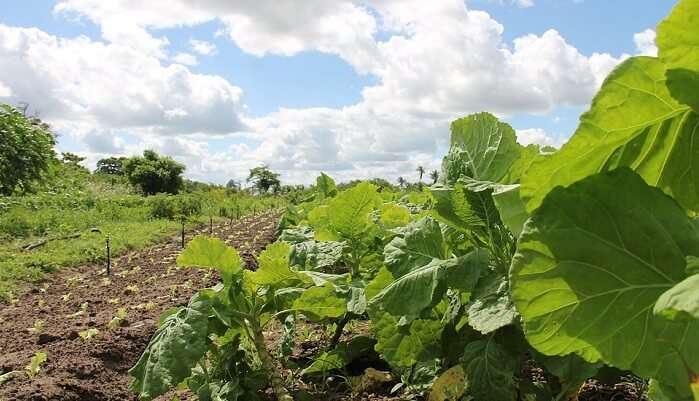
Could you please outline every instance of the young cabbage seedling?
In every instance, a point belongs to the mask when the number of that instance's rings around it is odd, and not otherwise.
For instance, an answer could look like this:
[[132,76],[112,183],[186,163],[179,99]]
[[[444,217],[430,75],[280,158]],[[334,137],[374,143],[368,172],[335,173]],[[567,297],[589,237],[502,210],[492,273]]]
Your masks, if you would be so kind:
[[136,294],[139,292],[139,288],[136,284],[127,286],[125,292],[128,294]]
[[41,334],[41,331],[42,333],[44,327],[45,321],[40,319],[37,319],[34,323],[33,327],[28,329],[29,332],[33,334]]
[[25,372],[27,376],[32,381],[39,372],[42,364],[46,362],[47,358],[47,354],[43,352],[37,352],[31,359],[29,364],[25,368]]
[[112,319],[108,324],[107,326],[109,330],[111,330],[115,329],[120,326],[121,326],[128,313],[126,308],[124,307],[120,307],[122,308],[118,308],[116,316],[112,318]]
[[91,328],[83,331],[80,331],[78,334],[82,340],[87,342],[99,334],[99,330],[95,328]]

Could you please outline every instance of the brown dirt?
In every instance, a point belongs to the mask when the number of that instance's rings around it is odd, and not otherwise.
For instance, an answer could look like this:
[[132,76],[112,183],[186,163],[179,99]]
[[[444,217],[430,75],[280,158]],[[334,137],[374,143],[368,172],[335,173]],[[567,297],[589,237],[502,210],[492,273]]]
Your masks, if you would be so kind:
[[[130,379],[127,372],[136,362],[156,328],[159,315],[170,308],[186,304],[190,297],[197,289],[213,285],[219,277],[207,271],[176,268],[175,260],[180,251],[180,237],[174,237],[152,247],[128,253],[112,261],[112,276],[107,278],[104,266],[88,265],[56,272],[37,284],[12,305],[0,304],[0,374],[12,371],[20,371],[8,382],[0,386],[0,400],[62,401],[75,400],[123,401],[137,399],[127,388]],[[273,240],[279,213],[260,216],[249,216],[231,224],[214,226],[214,234],[238,249],[250,268],[256,268],[255,256]],[[38,350],[47,353],[47,360],[34,380],[29,380],[23,371]],[[121,327],[109,330],[107,325],[122,307],[127,308],[128,313]],[[79,333],[90,328],[97,328],[100,333],[88,341],[81,339]],[[29,332],[37,320],[44,320],[42,333]],[[208,233],[208,227],[189,234],[189,238],[198,233]],[[86,302],[86,313],[70,317],[80,311]]]

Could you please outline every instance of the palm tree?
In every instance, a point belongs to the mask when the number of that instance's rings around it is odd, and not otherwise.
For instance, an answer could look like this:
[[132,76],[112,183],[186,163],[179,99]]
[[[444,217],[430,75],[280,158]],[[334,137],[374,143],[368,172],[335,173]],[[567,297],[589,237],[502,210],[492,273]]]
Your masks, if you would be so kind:
[[437,170],[433,170],[430,174],[430,178],[433,180],[433,184],[437,184],[436,183],[439,178],[439,173]]
[[403,188],[407,183],[407,181],[402,177],[398,177],[398,183],[399,187]]
[[422,181],[425,170],[423,166],[418,166],[416,170],[418,172],[419,176],[419,180]]

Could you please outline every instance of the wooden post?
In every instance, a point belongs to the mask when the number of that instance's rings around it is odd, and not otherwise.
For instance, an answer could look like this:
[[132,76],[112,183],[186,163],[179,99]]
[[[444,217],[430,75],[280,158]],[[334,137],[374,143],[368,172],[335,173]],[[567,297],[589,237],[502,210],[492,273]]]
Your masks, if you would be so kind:
[[111,237],[107,236],[106,241],[106,246],[107,266],[107,275],[110,276],[111,274],[111,261],[110,242],[110,238]]

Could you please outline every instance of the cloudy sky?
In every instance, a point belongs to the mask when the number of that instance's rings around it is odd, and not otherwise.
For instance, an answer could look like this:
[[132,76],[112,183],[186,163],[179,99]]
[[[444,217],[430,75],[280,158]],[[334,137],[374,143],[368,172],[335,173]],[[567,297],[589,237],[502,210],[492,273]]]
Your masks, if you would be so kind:
[[187,164],[187,177],[219,183],[244,178],[251,167],[267,162],[288,183],[309,183],[322,170],[341,180],[382,176],[394,180],[399,176],[414,179],[417,164],[435,170],[448,146],[450,120],[473,112],[490,111],[514,125],[521,143],[562,144],[575,129],[577,120],[608,72],[627,56],[656,53],[653,28],[675,3],[669,0],[299,0],[4,0],[0,20],[0,103],[26,102],[60,134],[59,151],[70,151],[86,156],[89,167],[104,156],[137,154],[150,147]]

